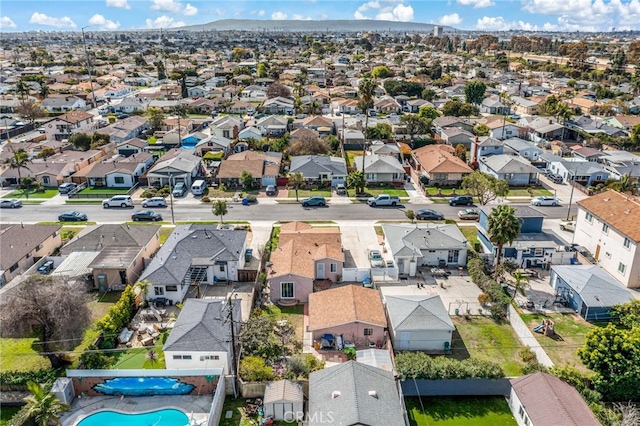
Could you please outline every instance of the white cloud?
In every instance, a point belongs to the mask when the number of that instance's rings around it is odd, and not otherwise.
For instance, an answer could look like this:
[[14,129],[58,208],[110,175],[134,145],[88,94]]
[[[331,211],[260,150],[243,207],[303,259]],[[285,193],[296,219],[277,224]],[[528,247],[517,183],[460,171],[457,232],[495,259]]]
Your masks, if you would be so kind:
[[[373,19],[379,20],[398,21],[405,22],[414,20],[414,12],[413,7],[402,4],[402,0],[371,0],[359,6],[354,13],[354,18],[358,20]],[[371,16],[366,13],[372,11],[377,11],[375,16]]]
[[258,16],[264,16],[266,12],[263,10],[259,10],[257,13]]
[[57,18],[48,16],[42,13],[34,12],[31,17],[29,22],[32,24],[36,24],[40,25],[51,26],[58,28],[76,28],[77,26],[70,18],[66,16],[61,18]]
[[441,17],[437,20],[437,23],[442,25],[451,26],[459,25],[463,20],[459,15],[458,13],[453,13],[451,14],[445,15]]
[[146,28],[166,28],[186,26],[185,22],[181,21],[176,21],[172,18],[165,15],[163,15],[154,20],[150,19],[146,19]]
[[496,4],[491,0],[457,0],[457,3],[464,6],[473,6],[473,8],[483,8],[493,6]]
[[4,17],[0,17],[0,29],[13,29],[17,28],[17,26],[12,20],[12,19],[6,16],[2,16]]
[[292,20],[312,20],[312,18],[308,16],[305,16],[301,14],[293,14],[292,16]]
[[130,9],[131,8],[129,4],[128,5],[128,0],[106,0],[106,6],[109,7],[126,9]]
[[545,23],[543,27],[520,20],[518,21],[507,21],[502,16],[492,17],[485,16],[477,20],[476,29],[480,30],[495,31],[521,30],[524,31],[538,31],[542,29],[549,30],[549,31],[556,30],[554,24]]
[[188,3],[183,8],[183,4],[179,1],[171,0],[152,0],[152,4],[151,9],[153,10],[171,13],[176,14],[180,13],[186,16],[192,16],[198,14],[198,9],[194,6]]
[[274,20],[287,20],[288,16],[286,13],[279,11],[277,11],[271,14],[271,19]]
[[640,29],[640,0],[632,0],[628,1],[622,0],[573,0],[569,1],[551,0],[521,0],[523,11],[533,14],[541,15],[556,16],[556,23],[546,23],[547,27],[563,31],[589,31],[608,30],[612,28],[636,30]]
[[117,30],[120,26],[119,21],[115,22],[111,20],[106,19],[103,15],[95,14],[88,20],[89,24],[94,26],[98,26],[100,30],[110,31]]

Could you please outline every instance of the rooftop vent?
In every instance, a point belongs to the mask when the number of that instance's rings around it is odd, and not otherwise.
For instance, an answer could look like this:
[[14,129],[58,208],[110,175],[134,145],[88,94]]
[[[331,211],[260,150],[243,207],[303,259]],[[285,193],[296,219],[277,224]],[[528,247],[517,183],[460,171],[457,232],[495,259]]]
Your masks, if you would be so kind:
[[368,395],[376,399],[378,399],[378,396],[377,391],[373,390],[372,390],[368,392]]
[[337,398],[341,395],[341,392],[339,391],[333,391],[331,395],[332,399],[336,399]]

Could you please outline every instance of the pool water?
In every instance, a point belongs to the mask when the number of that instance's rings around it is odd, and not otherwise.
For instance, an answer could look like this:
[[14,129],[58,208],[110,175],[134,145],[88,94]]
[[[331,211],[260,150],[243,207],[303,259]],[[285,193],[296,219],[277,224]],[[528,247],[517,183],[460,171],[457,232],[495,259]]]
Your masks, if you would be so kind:
[[174,409],[166,409],[147,413],[131,414],[126,414],[110,411],[100,411],[85,418],[76,425],[78,426],[175,426],[185,426],[189,424],[189,420],[187,415],[181,411]]

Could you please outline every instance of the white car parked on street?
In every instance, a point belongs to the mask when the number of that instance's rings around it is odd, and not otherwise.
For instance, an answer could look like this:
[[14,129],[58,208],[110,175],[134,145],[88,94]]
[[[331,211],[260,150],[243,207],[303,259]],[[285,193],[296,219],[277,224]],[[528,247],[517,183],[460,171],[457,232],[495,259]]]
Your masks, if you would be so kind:
[[120,207],[124,208],[127,207],[133,207],[134,205],[133,201],[131,197],[127,195],[118,195],[102,201],[103,208]]
[[531,205],[536,206],[558,206],[559,202],[557,198],[553,197],[543,196],[538,196],[540,197],[533,198],[530,203]]

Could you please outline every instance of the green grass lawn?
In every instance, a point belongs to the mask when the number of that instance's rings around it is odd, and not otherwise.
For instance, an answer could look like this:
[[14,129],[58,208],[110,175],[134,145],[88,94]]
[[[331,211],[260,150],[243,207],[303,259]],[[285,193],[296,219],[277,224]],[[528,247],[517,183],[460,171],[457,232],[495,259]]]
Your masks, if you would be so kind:
[[[298,195],[299,199],[317,196],[326,197],[331,197],[331,189],[298,189]],[[295,190],[288,190],[288,198],[295,198]]]
[[390,187],[381,187],[375,186],[373,187],[366,187],[364,192],[371,194],[372,196],[376,196],[380,194],[386,194],[392,196],[404,197],[408,197],[407,192],[402,188],[396,188],[392,186]]
[[498,324],[489,318],[473,317],[469,320],[460,317],[452,319],[456,328],[452,341],[452,356],[460,360],[470,357],[498,363],[503,369],[507,376],[516,376],[521,375],[524,364],[520,361],[518,350],[521,345],[514,331],[509,323]]
[[[166,366],[164,356],[164,354],[160,348],[135,348],[134,349],[130,349],[121,352],[117,352],[114,357],[115,361],[111,368],[112,369],[164,369]],[[157,361],[153,362],[147,359],[146,355],[152,349],[156,352],[158,357]],[[158,342],[162,342],[161,338]]]
[[110,196],[117,195],[124,195],[128,192],[129,188],[116,188],[94,187],[88,187],[79,192],[79,194],[102,194]]
[[533,333],[536,338],[555,365],[562,366],[572,366],[583,372],[591,372],[582,362],[576,353],[577,349],[584,344],[585,337],[588,331],[597,326],[589,323],[584,320],[576,314],[550,314],[546,315],[536,314],[521,314],[521,317],[530,329],[540,324],[545,319],[551,319],[554,323],[554,329],[557,336],[546,336],[540,333]]
[[100,204],[102,203],[102,199],[92,199],[87,198],[83,199],[71,199],[65,200],[65,204],[73,205],[76,204]]
[[[431,186],[429,187],[425,187],[426,190],[428,195],[433,196],[437,196],[439,192],[439,188],[440,189],[443,196],[451,196],[454,188],[440,188]],[[464,195],[464,190],[457,188],[455,188],[457,196],[458,195]]]
[[10,421],[13,416],[19,412],[22,407],[20,406],[11,406],[5,405],[1,407],[0,412],[0,426],[8,426]]
[[303,309],[303,305],[299,305],[288,307],[279,307],[274,305],[269,307],[264,310],[277,319],[278,320],[285,319],[289,321],[294,327],[296,331],[296,338],[302,343],[303,337],[304,326]]
[[462,233],[465,237],[471,246],[473,247],[476,242],[478,241],[477,236],[478,232],[478,228],[476,226],[472,225],[468,225],[466,226],[458,226]]
[[[509,190],[507,197],[527,197],[532,196],[526,188],[513,188]],[[538,188],[532,188],[533,197],[542,196],[553,196],[552,192],[545,188],[540,187]]]
[[33,190],[24,191],[26,190],[14,190],[1,198],[10,199],[15,198],[25,200],[25,199],[38,198],[47,199],[55,196],[59,193],[57,189],[47,189],[43,192],[36,192]]
[[354,167],[354,158],[360,156],[362,156],[362,150],[353,150],[349,151],[345,151],[346,159],[348,163],[348,166]]
[[420,398],[414,397],[405,397],[405,402],[409,419],[411,426],[503,426],[518,425],[511,413],[505,398],[497,396],[495,397],[424,397]]

